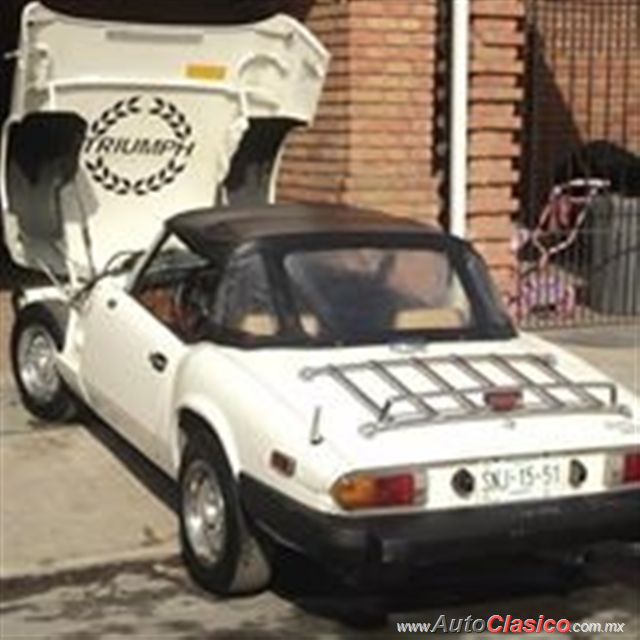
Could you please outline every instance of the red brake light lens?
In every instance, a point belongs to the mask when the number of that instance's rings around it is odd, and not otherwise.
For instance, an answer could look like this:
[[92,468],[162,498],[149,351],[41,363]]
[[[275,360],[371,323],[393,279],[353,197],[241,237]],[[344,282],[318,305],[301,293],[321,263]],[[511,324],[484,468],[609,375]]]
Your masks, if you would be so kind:
[[523,398],[521,389],[495,389],[485,392],[484,398],[485,405],[495,412],[506,412],[513,411],[521,407]]
[[624,462],[622,478],[623,484],[640,483],[640,452],[624,455]]
[[380,506],[401,505],[409,505],[414,503],[416,491],[414,474],[401,474],[397,475],[377,478],[376,483],[377,501]]

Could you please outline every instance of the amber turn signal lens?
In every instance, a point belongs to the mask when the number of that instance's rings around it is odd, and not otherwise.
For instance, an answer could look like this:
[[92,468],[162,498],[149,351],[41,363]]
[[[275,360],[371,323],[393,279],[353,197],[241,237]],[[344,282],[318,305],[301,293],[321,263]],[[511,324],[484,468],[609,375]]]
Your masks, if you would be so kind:
[[337,503],[346,510],[400,506],[407,506],[415,504],[422,495],[422,485],[417,474],[410,472],[391,475],[359,474],[345,477],[339,480],[332,489],[332,494]]

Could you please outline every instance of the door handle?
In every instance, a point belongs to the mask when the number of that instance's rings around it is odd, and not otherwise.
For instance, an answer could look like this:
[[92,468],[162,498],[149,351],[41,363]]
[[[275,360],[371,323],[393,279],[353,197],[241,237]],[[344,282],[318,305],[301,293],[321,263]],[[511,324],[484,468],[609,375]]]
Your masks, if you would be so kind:
[[168,364],[168,360],[166,356],[159,352],[154,352],[149,355],[149,360],[152,366],[155,370],[159,372],[163,372],[166,368]]

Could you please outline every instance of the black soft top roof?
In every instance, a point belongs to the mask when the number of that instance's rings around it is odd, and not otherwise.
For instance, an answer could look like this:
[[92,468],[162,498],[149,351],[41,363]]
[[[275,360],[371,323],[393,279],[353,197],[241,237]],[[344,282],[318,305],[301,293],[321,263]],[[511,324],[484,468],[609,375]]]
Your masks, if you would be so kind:
[[284,204],[249,207],[212,208],[193,211],[178,215],[167,221],[166,227],[175,233],[196,252],[205,255],[215,253],[221,245],[234,246],[267,238],[279,238],[303,235],[324,234],[424,234],[444,236],[437,226],[423,224],[413,220],[383,214],[379,212],[343,205],[305,204]]

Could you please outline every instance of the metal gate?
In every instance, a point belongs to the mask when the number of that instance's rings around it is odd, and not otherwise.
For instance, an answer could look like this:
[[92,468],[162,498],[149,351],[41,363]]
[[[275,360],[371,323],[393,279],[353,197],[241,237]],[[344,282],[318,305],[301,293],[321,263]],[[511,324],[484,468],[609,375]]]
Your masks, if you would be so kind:
[[527,0],[526,88],[523,117],[525,132],[521,192],[523,205],[514,242],[518,257],[518,286],[511,310],[523,325],[536,327],[637,321],[640,317],[640,3],[636,0]]

